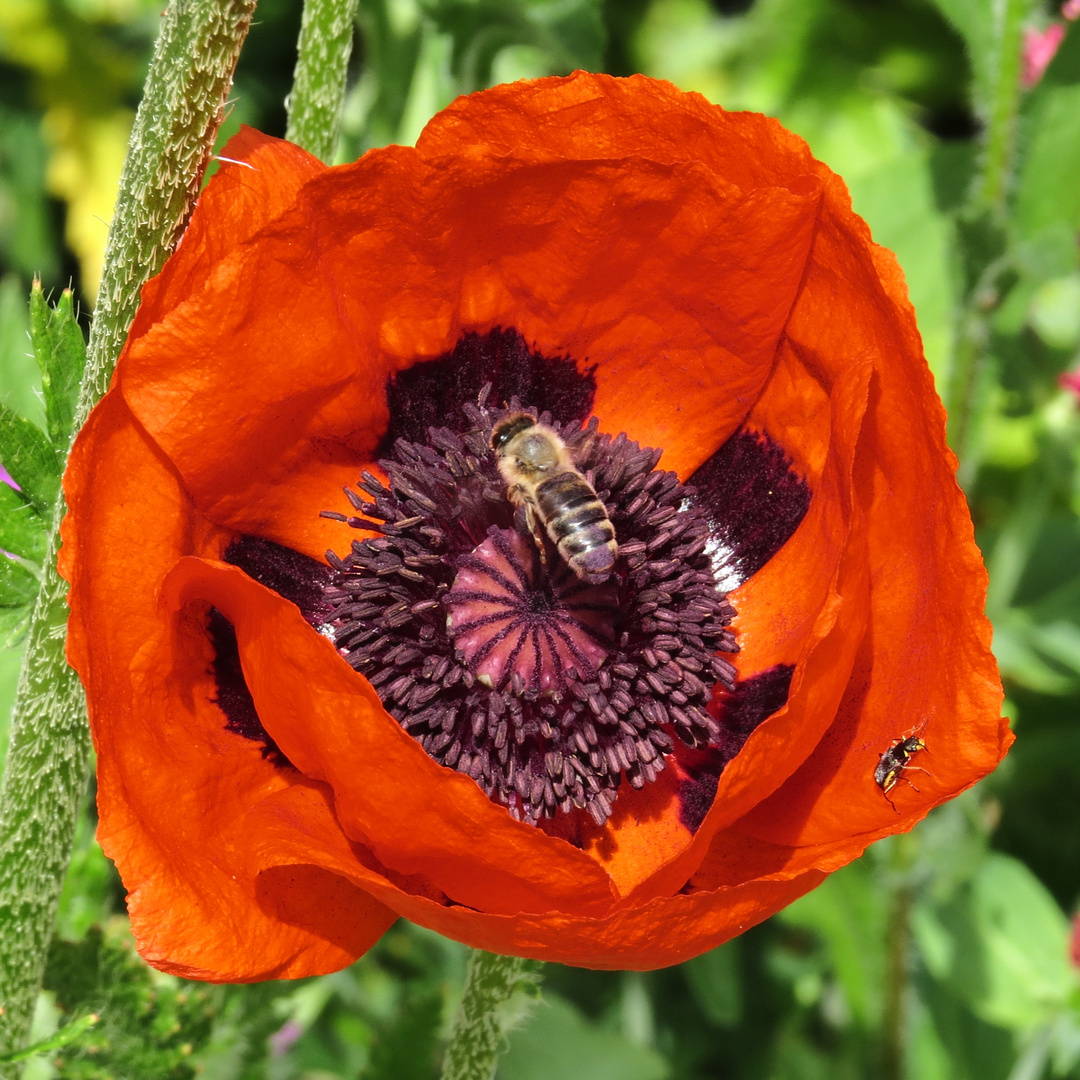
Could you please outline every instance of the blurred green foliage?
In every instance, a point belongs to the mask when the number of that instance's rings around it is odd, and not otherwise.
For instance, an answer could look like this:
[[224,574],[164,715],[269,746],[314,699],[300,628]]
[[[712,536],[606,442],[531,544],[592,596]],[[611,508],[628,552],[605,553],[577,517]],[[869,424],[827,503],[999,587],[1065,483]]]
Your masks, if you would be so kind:
[[[1033,89],[1020,84],[1022,35],[1061,20],[1056,8],[1025,0],[361,0],[338,161],[390,142],[413,142],[429,116],[461,93],[501,81],[584,68],[663,77],[729,108],[757,109],[779,117],[847,180],[855,208],[903,265],[992,578],[988,603],[1018,741],[1002,770],[907,834],[883,842],[765,925],[685,965],[649,975],[546,967],[542,1002],[523,996],[499,1080],[836,1079],[1023,1080],[1080,1076],[1080,982],[1068,954],[1069,921],[1080,895],[1080,414],[1075,393],[1057,382],[1080,361],[1080,24],[1071,24],[1060,51]],[[41,530],[55,494],[55,454],[70,418],[70,386],[52,357],[76,348],[74,295],[91,306],[125,137],[152,42],[158,5],[145,0],[23,0],[0,4],[0,406],[0,458],[22,490],[0,484],[0,547],[14,555],[0,576],[0,632],[17,639],[42,559]],[[148,970],[134,953],[123,912],[123,888],[94,841],[90,802],[65,889],[34,1038],[73,1037],[31,1060],[24,1077],[407,1080],[434,1078],[464,976],[464,948],[401,922],[353,968],[319,979],[247,987],[194,985]],[[281,135],[300,19],[299,0],[263,0],[239,67],[223,141],[244,122]],[[0,717],[8,714],[18,668],[18,649],[0,650]],[[26,303],[34,273],[45,282],[31,314]],[[64,1027],[94,1013],[101,1019],[85,1029]]]

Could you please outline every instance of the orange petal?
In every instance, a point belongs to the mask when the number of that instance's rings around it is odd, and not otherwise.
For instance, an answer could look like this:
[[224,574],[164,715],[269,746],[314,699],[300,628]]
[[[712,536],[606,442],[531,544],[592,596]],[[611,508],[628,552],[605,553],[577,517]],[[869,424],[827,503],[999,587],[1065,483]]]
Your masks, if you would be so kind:
[[[867,520],[871,630],[834,725],[798,775],[739,824],[743,832],[779,844],[811,848],[838,844],[855,854],[871,840],[909,825],[992,770],[1013,740],[999,714],[1003,694],[990,648],[990,626],[983,614],[986,577],[963,495],[954,481],[954,460],[944,442],[944,414],[932,390],[900,271],[892,256],[876,248],[859,275],[851,265],[827,280],[811,278],[789,332],[796,338],[820,337],[820,312],[824,304],[860,314],[859,324],[842,331],[877,343],[870,409],[860,442],[854,486]],[[902,814],[900,819],[873,779],[880,755],[898,739],[917,731],[929,748],[914,765],[928,772],[910,775],[919,791],[902,782],[890,793]],[[845,256],[836,240],[824,256],[835,265]],[[846,225],[846,206],[834,210],[834,220]],[[886,291],[873,290],[871,275],[879,276]]]
[[264,802],[252,812],[251,829],[266,844],[258,864],[266,872],[281,866],[283,858],[301,864],[314,864],[351,881],[408,919],[477,948],[590,968],[648,970],[682,962],[745,931],[820,883],[825,875],[816,869],[786,876],[782,873],[745,883],[657,898],[639,906],[621,905],[606,916],[590,917],[560,912],[509,916],[436,901],[399,887],[365,864],[364,852],[326,827],[332,815],[327,796],[316,787],[295,786]]
[[264,726],[291,761],[308,777],[328,783],[334,792],[336,814],[347,835],[367,845],[382,863],[405,875],[420,874],[458,903],[500,912],[563,910],[589,912],[607,909],[616,897],[607,874],[589,857],[566,842],[511,818],[506,809],[491,802],[471,778],[437,764],[386,712],[371,685],[347,665],[328,640],[312,630],[294,606],[231,566],[188,558],[180,560],[166,580],[164,596],[174,609],[196,599],[209,601],[235,625],[246,680]]
[[264,135],[244,125],[228,143],[219,159],[222,165],[199,198],[176,251],[163,269],[143,289],[140,307],[129,333],[129,342],[140,338],[151,326],[202,289],[220,261],[293,204],[301,187],[327,167],[297,145]]
[[[368,464],[387,422],[384,386],[392,372],[451,350],[465,331],[515,326],[529,343],[549,355],[570,354],[582,369],[596,365],[596,410],[605,428],[666,449],[665,464],[687,474],[737,427],[766,380],[813,238],[820,184],[795,173],[741,189],[722,181],[690,156],[676,162],[631,158],[521,163],[497,142],[476,145],[467,156],[429,162],[417,151],[396,147],[370,153],[357,164],[330,170],[305,185],[294,208],[219,261],[205,287],[131,343],[120,369],[120,385],[135,414],[176,465],[201,511],[221,524],[319,555],[341,535],[317,513],[341,504],[339,489]],[[303,334],[282,335],[281,326],[303,327]],[[480,94],[471,107],[483,113],[486,97]]]
[[175,617],[157,607],[157,593],[167,568],[186,549],[216,554],[226,537],[198,518],[177,479],[116,393],[107,394],[77,439],[65,483],[70,511],[64,526],[63,571],[72,584],[69,656],[86,688],[98,764],[99,840],[131,891],[129,909],[139,950],[153,965],[186,977],[239,981],[331,971],[351,961],[379,937],[395,916],[362,892],[338,916],[334,935],[325,934],[327,922],[285,926],[272,912],[274,889],[259,903],[249,860],[245,815],[262,800],[294,783],[295,770],[276,768],[262,757],[258,744],[226,731],[210,667],[212,654],[203,619],[197,612]]

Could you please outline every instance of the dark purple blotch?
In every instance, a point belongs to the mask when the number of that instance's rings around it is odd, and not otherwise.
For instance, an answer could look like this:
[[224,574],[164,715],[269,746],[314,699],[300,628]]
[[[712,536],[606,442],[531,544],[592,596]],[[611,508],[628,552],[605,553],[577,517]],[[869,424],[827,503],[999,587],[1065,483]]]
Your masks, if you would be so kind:
[[[317,627],[329,616],[330,608],[323,600],[323,590],[333,574],[330,567],[294,550],[255,536],[242,536],[229,544],[224,556],[225,561],[238,567],[259,583],[271,589],[298,607],[306,620]],[[215,652],[212,668],[217,688],[216,702],[226,715],[226,730],[261,743],[263,756],[276,765],[287,766],[291,764],[263,726],[243,675],[234,628],[221,612],[212,607],[208,622],[208,630]]]
[[226,730],[261,744],[262,756],[276,766],[292,766],[289,761],[263,726],[259,717],[251,694],[243,675],[235,631],[231,623],[217,608],[210,608],[207,629],[215,654],[211,669],[215,679],[217,695],[214,701],[219,705],[226,717]]
[[715,539],[721,544],[721,560],[716,569],[723,586],[730,590],[753,575],[773,557],[797,529],[809,507],[812,493],[805,480],[794,471],[784,449],[766,434],[739,430],[694,472],[687,482],[694,487],[709,516]]
[[520,333],[512,328],[496,328],[484,334],[469,332],[463,335],[452,351],[432,360],[418,362],[388,379],[386,390],[390,421],[375,456],[386,456],[398,438],[426,444],[428,428],[458,425],[464,422],[463,405],[476,402],[481,390],[490,383],[489,402],[497,408],[517,397],[524,406],[551,413],[554,419],[564,423],[585,421],[592,413],[597,385],[592,369],[581,372],[571,358],[546,356],[530,348]]
[[689,778],[683,781],[679,790],[681,823],[692,833],[697,831],[713,803],[722,771],[739,752],[756,727],[786,704],[794,667],[790,665],[776,665],[758,674],[738,682],[733,691],[723,696],[718,720],[720,727],[719,745],[693,756],[693,763],[685,765]]
[[231,542],[225,552],[224,561],[236,566],[256,581],[277,593],[298,607],[306,620],[315,627],[325,622],[331,610],[323,598],[324,590],[331,580],[333,572],[329,566],[292,549],[258,537],[245,535]]

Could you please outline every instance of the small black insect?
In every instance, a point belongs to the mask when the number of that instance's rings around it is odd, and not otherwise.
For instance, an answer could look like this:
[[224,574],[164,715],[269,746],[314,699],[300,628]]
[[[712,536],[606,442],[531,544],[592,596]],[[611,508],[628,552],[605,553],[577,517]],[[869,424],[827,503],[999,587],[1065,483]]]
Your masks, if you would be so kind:
[[[899,780],[905,780],[915,791],[919,790],[904,773],[908,768],[915,768],[909,765],[911,758],[917,753],[927,749],[926,743],[917,735],[910,735],[896,741],[882,754],[874,771],[874,779],[887,800],[896,812],[900,812],[888,794]],[[925,772],[926,770],[916,768],[917,771]]]

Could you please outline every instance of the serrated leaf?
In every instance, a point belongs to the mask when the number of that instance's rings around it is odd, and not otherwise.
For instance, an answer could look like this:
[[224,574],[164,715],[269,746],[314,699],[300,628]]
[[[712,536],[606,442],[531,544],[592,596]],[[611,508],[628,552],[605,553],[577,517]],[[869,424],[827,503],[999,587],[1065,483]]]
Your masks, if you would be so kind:
[[15,554],[38,564],[43,560],[47,544],[47,523],[21,495],[5,483],[0,483],[0,550]]
[[[57,1005],[71,1017],[92,1010],[101,1016],[94,1040],[94,1054],[71,1053],[54,1060],[59,1075],[72,1080],[107,1080],[124,1076],[182,1080],[196,1075],[189,1062],[193,1051],[205,1043],[212,1029],[215,1015],[223,997],[221,991],[163,980],[139,959],[120,925],[91,928],[79,943],[54,938],[49,949],[43,987],[55,993]],[[227,1076],[238,1076],[235,1061]]]
[[0,461],[37,512],[46,518],[50,514],[58,494],[62,469],[61,458],[45,434],[31,422],[19,416],[5,406],[0,405]]
[[[29,341],[29,309],[24,285],[17,274],[9,273],[0,277],[0,402],[43,427],[44,414],[38,374]],[[0,127],[7,122],[6,116]],[[4,137],[0,133],[0,144]]]
[[28,570],[12,559],[5,556],[0,556],[0,608],[18,608],[32,603],[36,597],[39,583],[36,577]]
[[30,306],[31,338],[36,359],[41,371],[48,435],[54,446],[60,449],[66,449],[70,436],[80,382],[86,361],[86,346],[74,309],[72,290],[64,290],[56,306],[51,308],[46,300],[39,281],[35,280],[31,293]]

